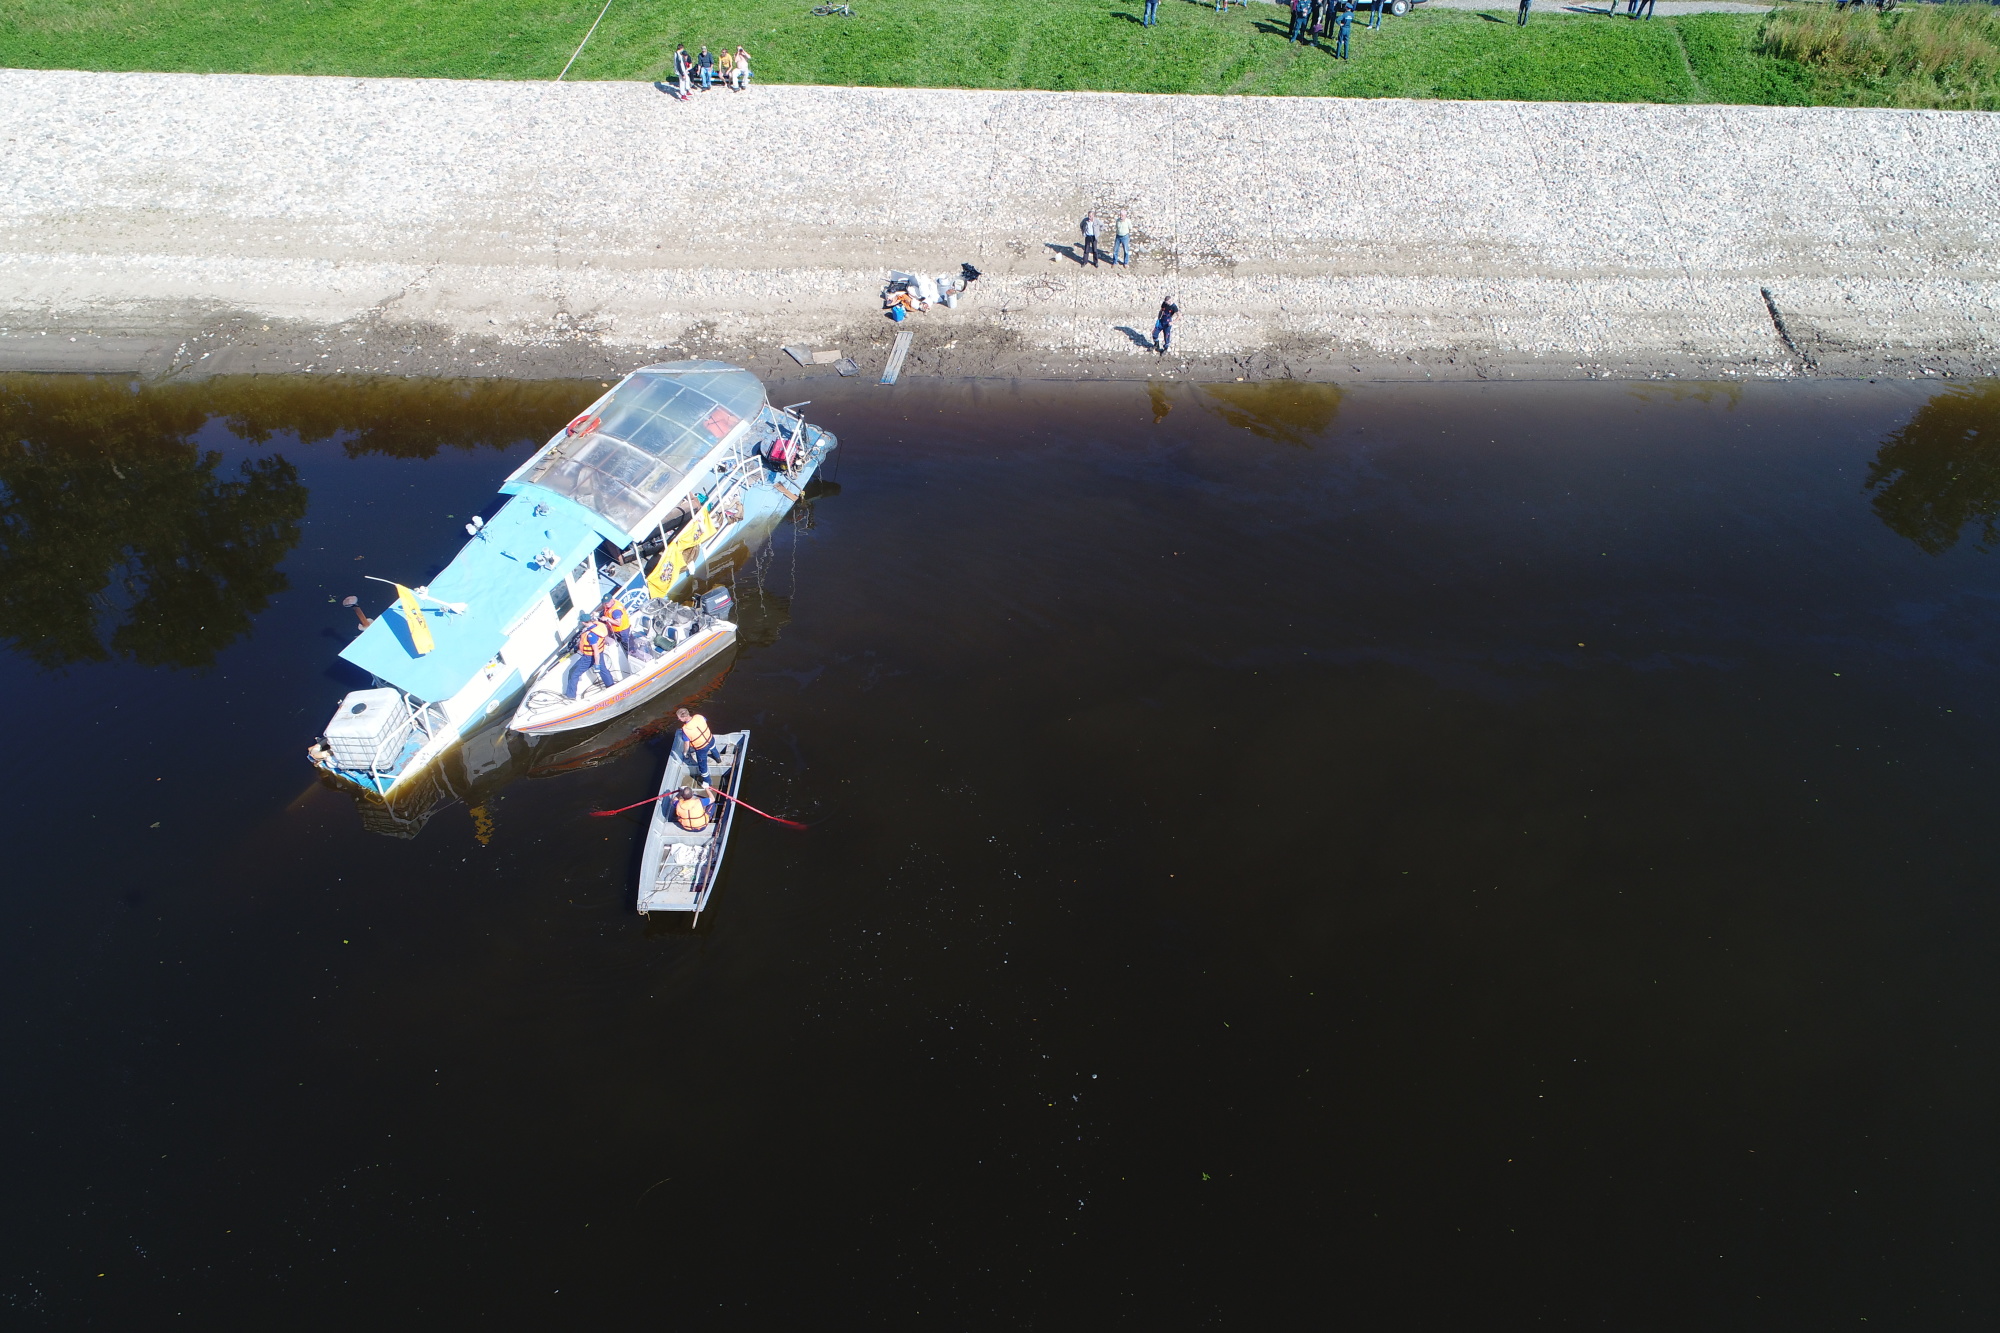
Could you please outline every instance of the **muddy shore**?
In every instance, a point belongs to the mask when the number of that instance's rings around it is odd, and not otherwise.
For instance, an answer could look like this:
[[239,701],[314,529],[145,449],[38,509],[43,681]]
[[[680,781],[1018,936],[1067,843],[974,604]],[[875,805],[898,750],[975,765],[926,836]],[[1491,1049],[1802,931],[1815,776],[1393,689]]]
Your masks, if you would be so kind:
[[[712,354],[784,380],[834,373],[792,361],[784,345],[840,351],[876,376],[894,335],[878,301],[889,269],[983,273],[959,308],[918,315],[906,376],[1414,379],[2000,374],[2000,118],[1976,113],[1227,98],[767,87],[674,101],[651,87],[0,71],[0,131],[11,160],[0,202],[0,369],[602,377],[651,359]],[[1086,208],[1133,218],[1135,263],[1119,269],[1081,265],[1074,224]],[[1183,309],[1172,356],[1145,348],[1153,312],[1170,291]]]

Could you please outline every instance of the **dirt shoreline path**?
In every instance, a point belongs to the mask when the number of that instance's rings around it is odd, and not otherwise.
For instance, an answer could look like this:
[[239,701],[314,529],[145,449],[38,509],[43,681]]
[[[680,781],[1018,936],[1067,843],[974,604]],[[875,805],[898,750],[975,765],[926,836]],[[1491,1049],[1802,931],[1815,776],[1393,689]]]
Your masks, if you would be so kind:
[[[841,350],[876,374],[893,336],[877,300],[889,268],[949,272],[970,261],[986,274],[959,309],[919,315],[906,374],[1043,378],[1437,378],[2000,374],[2000,117],[1982,113],[1251,98],[776,87],[698,95],[685,106],[648,86],[0,71],[0,369],[600,376],[664,356],[723,355],[778,378],[830,374],[782,355],[785,343]],[[1138,258],[1128,270],[1079,266],[1076,221],[1087,207],[1131,210]],[[1154,310],[1170,290],[1184,309],[1173,357],[1142,349]]]

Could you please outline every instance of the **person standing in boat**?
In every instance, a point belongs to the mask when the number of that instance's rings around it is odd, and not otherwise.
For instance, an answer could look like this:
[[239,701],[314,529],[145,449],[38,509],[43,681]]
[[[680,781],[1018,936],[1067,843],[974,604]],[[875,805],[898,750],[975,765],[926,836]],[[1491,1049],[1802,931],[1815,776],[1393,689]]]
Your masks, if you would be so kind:
[[618,600],[612,599],[599,614],[598,620],[605,630],[625,650],[629,661],[636,661],[650,654],[642,651],[632,618],[626,607]]
[[676,710],[676,716],[682,725],[679,729],[687,762],[696,769],[701,779],[706,783],[709,762],[715,751],[715,739],[704,715],[690,713],[685,707]]
[[685,831],[698,832],[705,830],[709,824],[713,801],[704,783],[700,789],[691,784],[683,784],[678,790],[673,806],[673,821]]
[[584,624],[579,634],[577,646],[577,655],[570,667],[566,678],[565,696],[572,700],[577,698],[580,681],[585,672],[594,667],[603,686],[607,691],[615,684],[606,656],[612,638],[600,621],[592,620]]

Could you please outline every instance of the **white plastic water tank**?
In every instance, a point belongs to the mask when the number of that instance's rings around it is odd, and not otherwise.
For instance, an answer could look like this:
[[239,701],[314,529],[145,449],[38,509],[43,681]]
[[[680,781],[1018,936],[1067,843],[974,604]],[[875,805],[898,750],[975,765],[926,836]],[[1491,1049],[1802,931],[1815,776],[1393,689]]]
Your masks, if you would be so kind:
[[324,731],[338,767],[362,772],[391,762],[414,724],[400,692],[391,687],[350,692],[342,701]]

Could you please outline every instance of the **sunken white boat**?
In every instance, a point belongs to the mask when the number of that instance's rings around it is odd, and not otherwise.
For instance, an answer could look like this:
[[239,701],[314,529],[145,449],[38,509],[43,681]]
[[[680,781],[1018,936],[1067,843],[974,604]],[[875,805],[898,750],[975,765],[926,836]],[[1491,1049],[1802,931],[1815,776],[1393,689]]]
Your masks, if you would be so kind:
[[748,730],[718,735],[715,754],[709,763],[709,784],[728,795],[715,797],[705,829],[693,831],[682,828],[674,818],[672,793],[693,776],[678,743],[667,765],[642,855],[636,910],[642,915],[664,911],[698,914],[706,908],[721,870],[747,759],[749,734]]
[[[499,487],[507,500],[428,587],[411,588],[340,654],[373,677],[372,687],[346,696],[308,756],[329,777],[386,799],[465,737],[507,708],[573,649],[581,623],[614,597],[646,616],[647,630],[681,648],[664,626],[706,616],[709,632],[726,619],[706,606],[670,608],[700,591],[746,547],[766,538],[838,447],[834,436],[771,404],[760,381],[747,370],[711,360],[647,366],[628,375],[571,422]],[[712,653],[688,636],[690,652],[708,654],[669,677],[675,662],[649,659],[656,672],[639,686],[600,700],[587,722],[605,721],[665,691],[729,646],[711,639]],[[622,663],[627,679],[646,663]]]

